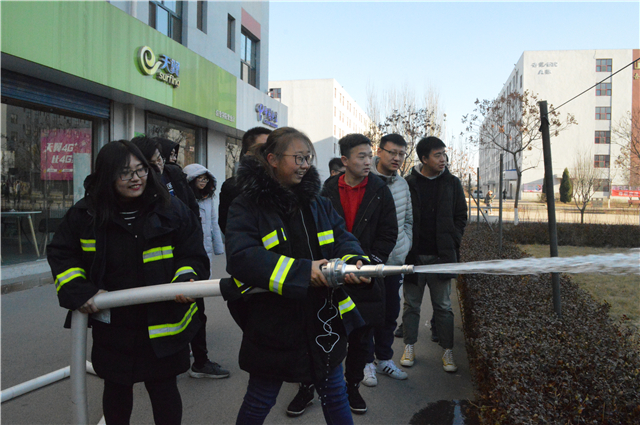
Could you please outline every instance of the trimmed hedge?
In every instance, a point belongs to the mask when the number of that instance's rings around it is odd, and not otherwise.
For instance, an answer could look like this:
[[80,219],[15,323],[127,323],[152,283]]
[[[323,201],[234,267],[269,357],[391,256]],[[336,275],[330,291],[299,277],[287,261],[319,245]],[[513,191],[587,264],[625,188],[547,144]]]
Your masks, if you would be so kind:
[[[640,247],[640,226],[634,225],[596,224],[562,223],[557,223],[558,245],[598,247],[614,247],[629,248]],[[528,223],[519,223],[516,227],[512,224],[505,224],[503,228],[503,234],[506,240],[519,244],[538,244],[549,245],[549,238],[548,223],[526,222]]]
[[[561,276],[562,320],[554,313],[550,275],[532,276],[460,275],[458,281],[469,361],[478,391],[477,412],[481,424],[640,424],[640,349],[630,330],[622,330],[608,317],[608,304],[600,305],[566,275]],[[512,243],[505,242],[501,256],[497,252],[497,236],[484,226],[471,225],[466,232],[462,245],[462,260],[467,262],[503,258],[521,258],[525,255]]]

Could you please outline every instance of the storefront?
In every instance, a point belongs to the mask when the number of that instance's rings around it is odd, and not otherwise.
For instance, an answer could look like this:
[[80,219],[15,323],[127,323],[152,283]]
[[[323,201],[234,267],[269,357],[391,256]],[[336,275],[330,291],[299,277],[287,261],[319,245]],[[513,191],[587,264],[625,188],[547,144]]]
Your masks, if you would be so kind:
[[[267,95],[241,81],[237,77],[107,2],[2,2],[2,108],[1,113],[2,135],[2,249],[3,285],[5,281],[5,266],[33,262],[46,264],[45,246],[60,219],[70,207],[84,195],[83,181],[91,172],[97,152],[110,140],[127,139],[143,134],[171,139],[180,144],[178,163],[183,166],[196,162],[204,164],[213,171],[220,184],[225,178],[227,141],[237,142],[246,130],[260,124],[247,118],[255,116],[255,104],[272,101]],[[274,100],[272,108],[279,108],[286,125],[286,107]]]

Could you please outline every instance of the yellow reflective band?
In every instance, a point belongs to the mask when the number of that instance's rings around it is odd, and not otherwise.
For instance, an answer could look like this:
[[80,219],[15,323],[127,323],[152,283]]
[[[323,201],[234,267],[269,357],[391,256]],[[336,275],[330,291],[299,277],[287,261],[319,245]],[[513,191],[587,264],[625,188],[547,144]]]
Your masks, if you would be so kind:
[[[243,294],[248,291],[252,289],[252,286],[247,286],[249,285],[244,284],[235,278],[233,278],[237,286]],[[244,286],[244,290],[243,288]]]
[[269,290],[277,293],[282,296],[282,287],[288,273],[295,259],[284,256],[281,256],[270,278],[269,285]]
[[274,230],[274,231],[263,237],[262,240],[263,244],[267,250],[271,249],[279,244],[279,241],[277,235],[277,230]]
[[150,339],[174,335],[180,333],[185,330],[191,321],[195,313],[198,309],[194,301],[189,309],[183,318],[179,323],[171,324],[166,324],[150,326],[148,328],[149,335]]
[[342,260],[346,262],[350,259],[356,257],[356,255],[354,255],[348,254],[350,255],[346,255],[342,257]]
[[287,239],[285,233],[284,228],[281,228],[282,236],[283,236],[283,240],[286,241]]
[[355,304],[350,297],[347,297],[347,298],[341,301],[339,301],[339,311],[342,319],[343,315],[355,308]]
[[96,250],[96,240],[94,239],[80,239],[81,245],[83,251],[91,252],[91,251],[95,252]]
[[143,252],[143,263],[165,259],[173,258],[173,252],[174,247],[170,246],[166,246],[164,247],[160,247],[151,249]]
[[62,273],[57,275],[54,283],[56,287],[58,293],[63,285],[76,278],[82,278],[86,279],[86,273],[84,269],[80,268],[70,268]]
[[324,232],[318,233],[319,244],[320,246],[332,243],[334,242],[333,230],[329,230]]
[[193,268],[188,266],[186,266],[178,269],[175,274],[174,277],[171,282],[173,282],[180,276],[185,274],[192,273],[196,275],[197,277],[197,274]]

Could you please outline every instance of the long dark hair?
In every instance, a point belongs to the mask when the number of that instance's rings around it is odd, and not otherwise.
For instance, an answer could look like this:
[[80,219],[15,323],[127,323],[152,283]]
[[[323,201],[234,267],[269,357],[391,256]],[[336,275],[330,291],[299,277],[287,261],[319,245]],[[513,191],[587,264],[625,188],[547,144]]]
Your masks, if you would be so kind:
[[295,128],[289,127],[282,127],[269,134],[266,143],[258,145],[254,145],[250,150],[263,166],[267,172],[274,180],[278,180],[272,167],[267,160],[268,153],[272,153],[280,158],[287,149],[292,141],[297,139],[301,140],[307,144],[315,159],[316,153],[313,144],[305,134]]
[[99,152],[96,159],[94,172],[90,175],[85,184],[86,191],[85,196],[95,217],[95,224],[99,227],[104,226],[118,214],[118,204],[119,200],[115,188],[115,183],[122,169],[129,165],[130,155],[135,156],[145,167],[149,168],[145,190],[140,198],[140,202],[143,207],[147,207],[157,200],[166,205],[170,205],[170,195],[162,184],[159,176],[153,167],[151,167],[139,148],[129,141],[125,140],[118,140],[106,144]]
[[200,175],[205,175],[209,180],[204,189],[200,190],[197,186],[197,177],[193,179],[188,183],[195,196],[197,200],[199,200],[210,197],[213,197],[216,189],[216,179],[211,175],[207,171]]

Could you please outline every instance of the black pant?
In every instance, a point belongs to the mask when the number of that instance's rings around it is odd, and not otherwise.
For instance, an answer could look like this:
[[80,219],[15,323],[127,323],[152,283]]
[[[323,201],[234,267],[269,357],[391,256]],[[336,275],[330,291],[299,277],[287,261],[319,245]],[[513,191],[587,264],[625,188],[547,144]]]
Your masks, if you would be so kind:
[[345,380],[352,385],[360,382],[364,377],[364,368],[366,364],[370,349],[369,342],[372,336],[373,327],[367,324],[366,326],[356,329],[349,334],[348,341],[348,348],[345,363]]
[[[150,398],[154,419],[155,425],[180,425],[182,416],[182,404],[180,394],[177,387],[176,377],[172,377],[167,379],[156,381],[148,381],[144,382],[145,386]],[[103,405],[103,410],[106,424],[111,425],[129,425],[133,406],[133,385],[126,385],[104,380]]]
[[204,312],[205,309],[204,298],[196,298],[195,301],[198,308],[199,317],[202,323],[202,326],[194,336],[190,344],[194,359],[194,365],[199,368],[203,367],[208,360],[208,354],[206,336],[206,326],[207,318]]

